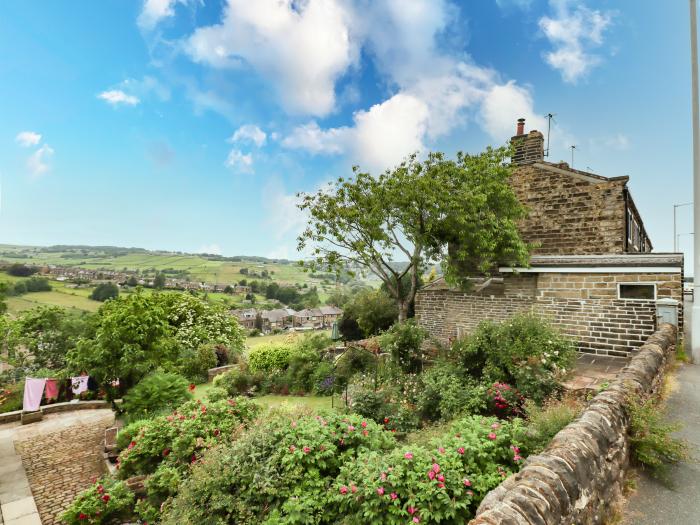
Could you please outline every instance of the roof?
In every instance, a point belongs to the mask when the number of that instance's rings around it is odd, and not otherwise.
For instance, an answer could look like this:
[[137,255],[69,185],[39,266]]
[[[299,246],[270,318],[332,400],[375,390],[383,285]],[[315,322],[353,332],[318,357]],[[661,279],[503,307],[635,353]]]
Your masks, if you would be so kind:
[[649,253],[631,253],[600,255],[533,255],[530,259],[530,266],[539,268],[546,267],[599,267],[603,266],[610,267],[655,267],[662,266],[683,267],[683,255],[676,253]]
[[291,316],[285,309],[273,309],[275,310],[263,311],[261,315],[264,319],[268,319],[271,322],[277,322],[283,320]]
[[329,305],[325,305],[327,306],[320,306],[319,309],[323,315],[341,315],[343,312],[343,310],[335,306]]

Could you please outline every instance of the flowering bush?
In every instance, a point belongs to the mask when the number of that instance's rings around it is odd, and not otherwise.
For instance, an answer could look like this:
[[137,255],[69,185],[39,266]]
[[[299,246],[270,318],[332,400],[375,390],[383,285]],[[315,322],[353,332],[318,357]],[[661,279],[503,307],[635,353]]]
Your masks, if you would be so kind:
[[382,349],[390,353],[395,364],[399,366],[404,372],[419,372],[422,368],[423,362],[422,345],[427,336],[426,330],[419,326],[414,319],[409,319],[395,324],[380,336],[380,344]]
[[462,414],[478,414],[484,412],[486,408],[486,386],[469,377],[465,378],[463,374],[450,363],[441,363],[432,367],[422,374],[423,387],[418,397],[418,411],[423,418],[429,420],[450,420]]
[[501,323],[482,322],[473,334],[453,344],[452,353],[457,357],[466,373],[476,378],[483,378],[490,382],[501,382],[511,384],[526,397],[540,403],[559,387],[559,382],[572,367],[575,357],[574,343],[555,329],[547,322],[533,315],[523,314]]
[[488,390],[487,395],[488,403],[491,413],[499,417],[507,419],[514,417],[523,415],[523,408],[525,401],[525,397],[514,388],[507,384],[495,382]]
[[244,393],[253,385],[253,378],[240,364],[238,368],[234,368],[222,374],[216,376],[213,381],[214,385],[223,389],[226,390],[229,396],[236,396]]
[[446,436],[435,440],[430,447],[397,448],[389,454],[382,454],[372,451],[363,454],[344,465],[331,491],[328,508],[336,512],[335,516],[327,516],[327,522],[373,523],[392,524],[421,523],[461,524],[469,520],[486,493],[500,483],[507,475],[518,470],[522,460],[519,441],[522,430],[520,422],[501,422],[494,418],[469,417],[455,423]]
[[193,468],[190,478],[180,486],[178,495],[165,507],[162,524],[194,523],[314,523],[326,522],[325,516],[332,510],[327,507],[328,492],[343,464],[368,451],[385,451],[396,445],[393,437],[378,425],[357,415],[328,414],[321,416],[302,416],[292,419],[287,415],[273,416],[264,424],[251,429],[229,447],[220,447],[207,454],[203,460]]
[[[153,473],[160,463],[166,460],[179,465],[187,465],[194,461],[202,451],[218,443],[231,441],[235,431],[255,418],[260,409],[256,404],[244,398],[236,398],[204,405],[201,401],[190,401],[179,407],[170,415],[157,417],[140,427],[125,449],[121,451],[118,460],[119,475],[123,478],[136,475]],[[129,431],[133,431],[133,427],[127,427]]]
[[62,523],[69,525],[92,525],[107,524],[117,522],[130,516],[134,503],[134,495],[123,482],[113,480],[109,477],[98,481],[90,488],[79,495],[61,516]]

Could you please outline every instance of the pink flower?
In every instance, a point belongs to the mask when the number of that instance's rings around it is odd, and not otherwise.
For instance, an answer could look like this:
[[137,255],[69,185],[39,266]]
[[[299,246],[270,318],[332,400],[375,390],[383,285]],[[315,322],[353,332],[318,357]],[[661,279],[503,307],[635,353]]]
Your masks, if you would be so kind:
[[98,485],[97,490],[98,494],[102,494],[104,491],[104,487],[102,485]]
[[386,481],[387,477],[387,476],[385,472],[382,472],[380,475],[381,482],[382,481]]
[[438,450],[440,454],[444,454],[445,452],[445,451],[444,447],[439,447]]
[[404,458],[408,460],[414,459],[413,458],[413,454],[411,452],[407,452],[404,454]]
[[434,480],[435,478],[435,472],[431,470],[428,472],[428,476],[430,480]]
[[131,441],[129,445],[128,444],[128,449],[131,449],[135,447],[136,443],[135,441]]
[[413,515],[417,510],[417,509],[411,506],[409,506],[407,510],[410,515]]
[[291,427],[294,428],[298,427],[297,426],[297,422],[296,421],[292,421],[291,423]]
[[383,496],[385,491],[383,487],[378,487],[376,491],[379,496]]
[[469,487],[471,486],[471,481],[469,479],[465,478],[464,477],[463,482],[464,486]]
[[474,495],[473,491],[472,490],[468,490],[467,493],[470,497]]
[[348,491],[348,488],[345,486],[341,486],[339,490],[341,494],[346,495]]
[[442,474],[439,474],[437,477],[438,481],[443,482],[444,482],[445,478],[444,477]]
[[351,432],[355,430],[355,427],[351,425],[350,424],[347,428],[349,429],[347,430]]
[[521,456],[516,454],[513,459],[515,462],[519,462],[522,458]]
[[445,486],[445,484],[441,482],[436,485],[440,488],[444,488]]
[[304,446],[302,450],[303,450],[304,453],[308,454],[311,450],[311,448],[307,446]]
[[432,470],[436,473],[439,473],[440,471],[440,466],[436,463],[435,462],[432,466]]
[[491,425],[491,428],[494,430],[498,429],[501,426],[497,423],[495,423]]
[[493,432],[488,434],[488,439],[492,440],[496,440],[497,439],[497,435]]
[[398,497],[398,495],[394,492],[393,491],[390,495],[391,500],[396,500]]
[[207,410],[205,405],[202,405],[201,407],[201,411],[202,413],[206,413],[206,409]]
[[292,453],[294,453],[296,449],[297,448],[293,445],[292,444],[289,448],[289,451]]
[[366,429],[362,431],[362,433],[364,436],[368,436],[369,433]]
[[412,521],[415,523],[420,523],[420,518],[416,516],[414,516]]
[[367,427],[367,423],[366,421],[362,421],[361,424],[362,428],[366,428]]
[[357,492],[357,487],[355,485],[351,485],[351,491],[353,494]]
[[459,447],[457,450],[457,452],[461,455],[462,455],[466,452],[465,451],[464,447]]

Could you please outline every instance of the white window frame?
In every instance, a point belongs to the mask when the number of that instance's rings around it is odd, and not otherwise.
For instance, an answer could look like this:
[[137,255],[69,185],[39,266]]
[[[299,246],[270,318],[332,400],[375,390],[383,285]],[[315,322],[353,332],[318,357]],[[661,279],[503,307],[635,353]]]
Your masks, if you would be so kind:
[[[617,282],[617,299],[627,301],[656,301],[657,299],[658,289],[657,282]],[[621,285],[636,285],[653,286],[654,294],[653,299],[626,298],[621,298]]]

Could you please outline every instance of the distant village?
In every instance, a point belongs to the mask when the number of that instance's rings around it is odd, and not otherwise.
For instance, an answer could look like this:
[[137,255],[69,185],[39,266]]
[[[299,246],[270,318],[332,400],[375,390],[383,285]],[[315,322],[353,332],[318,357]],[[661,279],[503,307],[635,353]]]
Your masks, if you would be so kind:
[[232,314],[236,316],[243,327],[251,330],[258,329],[262,333],[267,333],[286,330],[319,330],[332,328],[333,324],[342,316],[343,310],[334,306],[319,306],[321,307],[296,311],[290,308],[282,308],[270,310],[258,310],[253,308],[233,310]]

